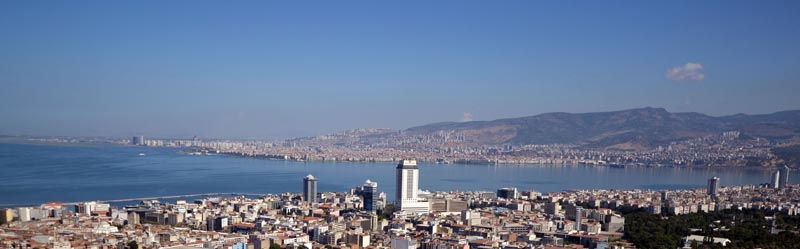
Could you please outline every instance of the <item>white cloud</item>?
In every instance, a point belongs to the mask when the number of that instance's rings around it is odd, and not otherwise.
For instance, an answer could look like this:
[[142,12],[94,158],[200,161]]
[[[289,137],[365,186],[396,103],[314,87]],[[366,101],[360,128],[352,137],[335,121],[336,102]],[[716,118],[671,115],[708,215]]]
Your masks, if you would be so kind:
[[667,70],[666,75],[667,78],[674,81],[701,81],[705,79],[704,69],[703,65],[699,63],[693,63],[689,62],[681,66],[677,66]]
[[463,117],[461,121],[464,122],[474,121],[473,120],[473,114],[465,112],[464,114],[463,112]]

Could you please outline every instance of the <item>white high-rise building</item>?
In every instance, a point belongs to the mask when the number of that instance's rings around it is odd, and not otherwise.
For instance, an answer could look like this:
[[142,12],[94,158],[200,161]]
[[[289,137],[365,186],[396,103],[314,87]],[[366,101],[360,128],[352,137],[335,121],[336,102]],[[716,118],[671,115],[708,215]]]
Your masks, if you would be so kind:
[[784,165],[783,168],[782,167],[780,171],[781,177],[779,183],[779,187],[782,188],[786,188],[788,185],[789,178],[790,168]]
[[396,169],[396,202],[397,210],[404,211],[411,213],[425,213],[429,212],[429,206],[427,202],[422,202],[418,197],[419,170],[415,160],[401,160]]
[[780,171],[776,171],[772,174],[772,178],[771,187],[777,189],[781,187],[780,183],[781,179],[781,173]]
[[20,221],[22,222],[26,222],[31,221],[32,214],[31,213],[31,208],[29,207],[21,207],[19,208],[18,209],[18,216]]

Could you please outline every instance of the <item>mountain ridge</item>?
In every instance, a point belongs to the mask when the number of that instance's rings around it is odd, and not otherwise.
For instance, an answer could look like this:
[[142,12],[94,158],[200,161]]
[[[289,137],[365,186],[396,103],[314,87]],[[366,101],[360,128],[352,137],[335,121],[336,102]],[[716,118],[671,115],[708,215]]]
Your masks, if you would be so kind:
[[696,112],[670,112],[663,108],[646,107],[616,111],[578,113],[554,112],[522,117],[497,119],[487,121],[441,122],[412,127],[399,132],[408,135],[428,135],[445,132],[454,132],[465,135],[464,145],[537,144],[577,144],[590,147],[617,148],[649,148],[675,141],[700,137],[727,131],[737,131],[749,136],[771,138],[785,138],[800,135],[800,110],[788,110],[765,114],[737,114],[721,116],[712,116]]

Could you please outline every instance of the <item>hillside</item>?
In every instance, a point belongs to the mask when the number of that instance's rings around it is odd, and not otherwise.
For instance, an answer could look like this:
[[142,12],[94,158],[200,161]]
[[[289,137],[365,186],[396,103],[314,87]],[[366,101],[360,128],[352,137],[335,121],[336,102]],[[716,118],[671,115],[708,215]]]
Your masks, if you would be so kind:
[[673,141],[689,139],[733,130],[740,131],[745,137],[786,138],[800,134],[800,111],[786,111],[769,114],[749,115],[744,114],[716,117],[698,113],[672,113],[662,108],[641,108],[620,111],[573,114],[569,113],[548,113],[525,117],[501,119],[489,121],[455,122],[436,123],[410,128],[400,132],[406,136],[421,136],[445,133],[457,133],[463,135],[463,145],[536,144],[551,144],[560,143],[579,144],[592,147],[631,149],[650,148]]

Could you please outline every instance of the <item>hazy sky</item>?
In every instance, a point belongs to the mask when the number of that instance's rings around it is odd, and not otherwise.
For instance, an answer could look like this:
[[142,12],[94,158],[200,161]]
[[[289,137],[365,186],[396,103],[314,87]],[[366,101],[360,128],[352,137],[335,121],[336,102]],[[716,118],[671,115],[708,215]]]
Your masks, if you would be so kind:
[[401,128],[441,121],[485,120],[558,111],[573,112],[607,111],[649,106],[719,115],[739,113],[768,113],[800,107],[800,1],[457,1],[272,1],[129,1],[0,1],[0,134],[55,135],[122,135],[268,138],[317,134],[364,127]]

